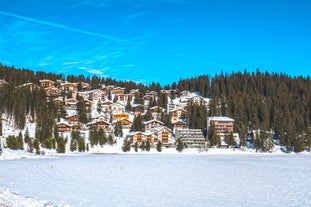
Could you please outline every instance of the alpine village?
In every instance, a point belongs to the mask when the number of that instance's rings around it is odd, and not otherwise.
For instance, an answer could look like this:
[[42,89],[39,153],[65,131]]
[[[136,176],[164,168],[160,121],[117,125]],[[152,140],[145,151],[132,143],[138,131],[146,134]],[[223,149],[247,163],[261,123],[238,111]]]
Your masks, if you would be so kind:
[[214,76],[204,75],[193,78],[183,79],[166,86],[155,83],[145,85],[131,81],[119,81],[109,78],[94,76],[90,77],[70,75],[66,77],[61,74],[37,72],[27,69],[18,69],[0,64],[0,110],[1,118],[0,131],[1,139],[0,152],[5,148],[25,150],[31,153],[43,154],[50,149],[58,153],[73,152],[90,152],[95,153],[106,152],[100,149],[112,148],[119,146],[123,152],[148,152],[152,149],[160,152],[164,149],[172,148],[178,152],[182,152],[188,148],[196,148],[198,153],[207,151],[211,148],[227,148],[243,150],[253,150],[257,152],[273,152],[275,146],[279,146],[286,153],[310,151],[311,141],[311,82],[310,77],[291,77],[285,74],[280,74],[256,71],[250,73],[246,71],[242,72],[227,74],[222,73]]

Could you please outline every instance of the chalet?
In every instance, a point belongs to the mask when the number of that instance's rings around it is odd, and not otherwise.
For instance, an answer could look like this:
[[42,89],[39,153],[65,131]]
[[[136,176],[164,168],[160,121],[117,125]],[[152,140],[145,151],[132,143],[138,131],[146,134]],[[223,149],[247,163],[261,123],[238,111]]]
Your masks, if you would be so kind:
[[81,128],[82,127],[78,124],[73,124],[71,125],[72,131],[79,131]]
[[47,97],[57,97],[61,95],[61,90],[57,88],[53,87],[48,87],[44,89]]
[[95,100],[102,99],[102,95],[103,91],[99,89],[94,89],[96,90],[92,90],[87,92],[88,96],[88,99],[93,101]]
[[93,121],[94,120],[102,120],[108,123],[110,122],[110,117],[105,115],[101,115],[94,117]]
[[125,101],[130,101],[131,102],[132,101],[134,96],[132,95],[134,94],[125,94]]
[[180,96],[187,97],[191,96],[191,92],[186,90],[185,90],[181,92],[180,95]]
[[166,94],[167,97],[170,97],[171,91],[169,90],[162,89],[161,92],[162,94]]
[[72,126],[69,124],[64,122],[60,122],[56,124],[58,125],[57,126],[58,132],[70,132],[72,130]]
[[91,89],[91,88],[89,84],[84,82],[79,82],[77,83],[76,83],[78,87],[81,86],[81,90],[83,91],[87,91]]
[[158,142],[158,141],[162,142],[162,144],[167,146],[173,144],[172,135],[172,131],[168,128],[164,126],[158,128],[153,132],[139,132],[141,131],[135,132],[131,132],[128,134],[126,138],[132,143],[138,142],[136,143],[141,144],[143,140],[144,141],[146,142],[147,140],[151,143],[149,144],[154,144]]
[[159,106],[156,106],[148,108],[150,109],[151,113],[160,113],[164,112],[164,108]]
[[55,87],[55,82],[51,80],[46,79],[38,81],[40,82],[40,87],[47,88],[51,87],[51,88]]
[[76,99],[72,98],[71,99],[67,99],[65,103],[66,106],[68,110],[76,110],[77,109],[77,105],[78,101],[77,103]]
[[78,90],[78,87],[76,83],[66,82],[65,83],[61,83],[61,86],[60,86],[62,90],[63,91],[67,93],[69,93],[74,92]]
[[64,102],[63,97],[59,97],[53,100],[53,101],[55,104],[57,108],[64,106],[65,103]]
[[79,122],[79,118],[81,117],[77,114],[73,114],[75,115],[70,115],[65,117],[66,121],[70,124],[78,124]]
[[158,96],[158,93],[154,91],[150,91],[150,92],[146,94],[153,96],[154,97]]
[[89,93],[85,91],[83,92],[77,92],[77,95],[83,99],[84,100],[88,99],[89,94],[87,94]]
[[87,99],[85,101],[84,99],[85,106],[87,110],[91,108],[93,104],[93,102]]
[[94,129],[100,129],[100,128],[104,129],[108,129],[110,128],[110,124],[104,120],[102,119],[96,119],[94,120],[86,125],[86,126],[91,128]]
[[125,106],[122,104],[118,103],[114,103],[110,105],[110,111],[112,115],[120,114],[125,112]]
[[145,113],[145,106],[141,104],[134,104],[132,107],[132,112],[136,115]]
[[207,130],[213,124],[215,128],[217,134],[218,133],[233,133],[234,125],[234,119],[232,119],[228,117],[215,116],[213,117],[208,117],[207,120]]
[[170,111],[169,110],[169,114],[172,118],[172,122],[179,120],[179,119],[184,120],[186,119],[187,111],[183,109],[174,109]]
[[203,148],[206,146],[205,137],[204,137],[202,132],[201,129],[178,129],[177,131],[176,129],[175,137],[176,139],[180,139],[187,147],[192,148]]
[[103,102],[101,106],[102,107],[102,111],[105,112],[105,113],[110,112],[110,108],[113,103],[112,101],[108,100],[104,102]]
[[161,141],[163,145],[169,145],[173,144],[174,140],[173,142],[172,135],[172,130],[165,126],[161,126],[161,127],[156,128],[154,133],[156,136],[157,140],[154,140],[154,142],[156,142]]
[[170,103],[168,103],[168,107],[167,111],[170,111],[174,109],[179,109],[183,108],[179,102],[177,103],[173,102],[175,101],[170,101]]
[[120,94],[116,94],[117,100],[119,102],[125,102],[125,100],[126,98],[124,93],[118,93]]
[[108,92],[112,92],[114,88],[114,86],[112,85],[107,85],[109,86],[105,86],[105,90]]
[[132,89],[130,92],[130,94],[134,95],[132,96],[136,96],[140,95],[139,89]]
[[121,114],[117,114],[113,115],[113,120],[130,119],[129,118],[129,114],[125,113],[119,113]]
[[146,137],[144,133],[139,131],[135,131],[137,132],[132,132],[128,133],[126,137],[131,143],[135,143],[138,142],[136,143],[141,144],[143,140],[146,140]]
[[1,79],[0,80],[0,86],[7,85],[8,84],[5,80]]
[[176,131],[180,129],[184,129],[187,128],[187,123],[183,121],[179,120],[172,122],[173,128],[173,132],[176,133]]
[[132,126],[133,122],[128,119],[124,118],[120,118],[122,119],[119,119],[121,123],[122,127],[122,129],[130,129]]
[[112,94],[116,95],[123,94],[124,94],[125,90],[125,88],[117,87],[112,90]]
[[[39,90],[41,88],[39,86],[33,83],[27,83],[17,86],[17,88],[27,88],[31,91],[35,90]],[[1,82],[0,84],[1,86]]]
[[149,94],[147,94],[143,96],[144,101],[149,101],[155,98],[155,97]]
[[149,109],[153,117],[157,118],[162,114],[160,113],[164,112],[164,108],[159,106],[153,106],[155,107],[150,107]]
[[147,132],[151,132],[155,131],[155,129],[161,126],[164,126],[164,123],[156,119],[152,119],[154,120],[147,121],[142,123],[145,125],[145,131]]
[[209,101],[205,99],[205,98],[201,96],[196,95],[191,97],[188,99],[191,103],[193,103],[199,105],[204,105],[204,106],[209,104]]

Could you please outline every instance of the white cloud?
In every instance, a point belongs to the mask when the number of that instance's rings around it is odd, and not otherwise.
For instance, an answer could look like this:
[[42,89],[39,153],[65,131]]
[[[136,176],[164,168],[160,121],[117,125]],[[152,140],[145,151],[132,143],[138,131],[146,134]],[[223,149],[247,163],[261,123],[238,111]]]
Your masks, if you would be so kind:
[[99,70],[93,69],[92,70],[88,70],[87,72],[95,75],[103,75],[103,72]]

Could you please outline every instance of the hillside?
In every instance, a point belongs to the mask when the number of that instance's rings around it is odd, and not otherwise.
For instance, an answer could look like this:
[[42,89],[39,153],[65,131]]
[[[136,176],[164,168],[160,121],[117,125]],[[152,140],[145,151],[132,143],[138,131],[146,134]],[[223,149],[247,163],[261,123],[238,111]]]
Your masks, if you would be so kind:
[[[310,147],[311,95],[311,82],[309,77],[290,77],[284,74],[257,73],[243,73],[221,74],[214,77],[204,76],[182,80],[167,86],[162,86],[156,82],[146,86],[129,81],[119,81],[95,76],[89,77],[69,75],[65,77],[59,74],[39,72],[0,65],[0,111],[2,115],[2,121],[1,132],[4,132],[5,139],[11,135],[17,149],[21,147],[16,140],[23,140],[31,150],[36,147],[55,148],[60,152],[71,150],[83,151],[93,149],[97,146],[112,145],[125,138],[135,149],[135,142],[150,144],[155,148],[160,141],[162,147],[175,147],[175,132],[180,128],[201,129],[203,135],[211,146],[218,146],[229,145],[226,139],[214,142],[212,133],[207,133],[207,117],[215,116],[230,117],[234,120],[234,131],[239,137],[232,146],[252,146],[259,150],[265,151],[264,145],[274,139],[289,151],[293,149],[298,152]],[[255,143],[254,130],[266,132],[266,137],[260,136]]]

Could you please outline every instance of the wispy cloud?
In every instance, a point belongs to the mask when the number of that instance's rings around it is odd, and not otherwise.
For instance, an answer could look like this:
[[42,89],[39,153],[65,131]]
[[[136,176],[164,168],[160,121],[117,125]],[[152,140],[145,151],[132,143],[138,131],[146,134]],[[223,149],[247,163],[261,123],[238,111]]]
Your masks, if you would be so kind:
[[225,65],[221,64],[205,59],[204,59],[193,57],[186,55],[178,53],[172,53],[172,55],[180,57],[193,61],[205,63],[209,65],[214,66],[220,68],[226,69],[230,69],[230,67]]
[[74,9],[75,8],[87,6],[100,7],[104,7],[108,6],[108,5],[111,0],[83,0],[79,2],[78,2],[70,7],[70,8]]
[[54,22],[44,21],[28,17],[23,16],[16,14],[11,13],[2,11],[0,11],[0,15],[6,16],[22,20],[34,23],[52,27],[69,31],[81,34],[98,37],[102,38],[119,42],[124,43],[129,43],[128,41],[114,36],[99,33],[91,32],[75,28],[61,24],[56,23]]
[[150,11],[142,11],[132,14],[129,15],[124,18],[124,22],[127,23],[135,20],[136,19],[146,15],[150,13]]
[[81,66],[79,67],[78,68],[78,69],[83,70],[84,70],[89,73],[94,75],[98,75],[103,76],[105,71],[110,69],[110,67],[108,67],[108,66],[101,69],[97,69]]

